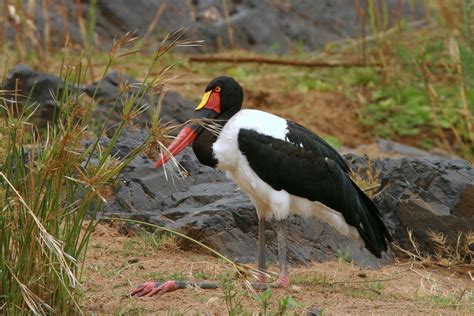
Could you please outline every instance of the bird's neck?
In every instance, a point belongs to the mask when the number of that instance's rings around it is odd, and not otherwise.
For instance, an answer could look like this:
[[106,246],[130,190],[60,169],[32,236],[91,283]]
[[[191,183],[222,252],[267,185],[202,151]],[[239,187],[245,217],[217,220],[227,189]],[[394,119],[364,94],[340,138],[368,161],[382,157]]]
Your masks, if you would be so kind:
[[[213,145],[216,141],[218,136],[212,132],[205,128],[200,127],[202,130],[197,137],[193,143],[193,150],[196,156],[201,163],[208,166],[214,168],[217,166],[218,162],[213,153]],[[214,123],[220,126],[220,129],[226,124],[229,119],[239,111],[239,108],[235,111],[230,111],[222,113],[216,117]]]

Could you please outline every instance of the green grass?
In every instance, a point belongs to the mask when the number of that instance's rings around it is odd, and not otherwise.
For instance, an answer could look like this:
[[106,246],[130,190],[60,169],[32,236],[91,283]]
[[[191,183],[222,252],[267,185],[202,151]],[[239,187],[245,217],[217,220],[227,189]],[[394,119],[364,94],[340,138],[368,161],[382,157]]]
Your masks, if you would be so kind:
[[351,252],[348,250],[338,250],[336,254],[336,260],[340,263],[350,263],[351,261]]
[[212,279],[212,276],[209,274],[202,271],[196,271],[193,273],[193,277],[196,279],[208,280]]
[[290,284],[305,286],[325,285],[329,283],[329,280],[327,275],[325,274],[313,273],[310,274],[304,273],[300,274],[290,274]]
[[132,256],[137,254],[141,254],[147,256],[150,254],[162,249],[174,250],[179,249],[179,240],[176,236],[166,233],[150,233],[145,231],[140,233],[136,236],[134,236],[125,240],[123,247],[122,252],[124,256]]
[[[122,159],[112,156],[111,152],[121,134],[144,109],[135,105],[143,93],[152,92],[162,78],[146,79],[143,88],[128,98],[122,109],[122,121],[118,123],[114,133],[105,147],[95,141],[87,148],[83,148],[82,141],[90,136],[88,128],[92,115],[93,101],[67,89],[57,96],[59,111],[57,120],[41,130],[30,123],[35,110],[33,106],[22,106],[18,111],[15,104],[5,103],[1,106],[0,135],[3,150],[0,157],[0,197],[2,205],[0,212],[0,306],[0,312],[10,314],[64,314],[81,313],[81,291],[80,284],[84,260],[89,244],[90,237],[96,223],[94,215],[111,194],[114,181],[131,160],[145,148],[150,140],[159,141],[151,137]],[[67,51],[63,56],[60,75],[66,86],[73,85],[83,85],[92,59],[86,56],[73,65]],[[124,56],[121,46],[133,40],[128,35],[114,43],[103,73],[104,77],[115,60]],[[160,56],[179,43],[180,33],[176,33],[156,51],[148,72]],[[171,242],[168,235],[155,240],[155,248]],[[157,128],[158,115],[152,117],[152,128]],[[103,137],[103,128],[96,137]]]

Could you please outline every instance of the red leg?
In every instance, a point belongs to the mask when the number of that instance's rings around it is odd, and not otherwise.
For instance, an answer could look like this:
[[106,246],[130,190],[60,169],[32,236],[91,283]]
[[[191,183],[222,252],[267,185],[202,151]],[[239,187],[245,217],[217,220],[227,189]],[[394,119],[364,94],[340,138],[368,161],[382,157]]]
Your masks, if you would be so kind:
[[279,278],[272,284],[273,287],[278,288],[288,288],[290,283],[289,280],[289,275],[287,274],[280,274]]
[[172,292],[178,289],[178,285],[177,285],[176,281],[168,281],[162,284],[157,284],[157,282],[146,282],[143,284],[134,289],[129,295],[134,296],[143,297],[143,296],[147,297],[156,296],[154,295],[160,296],[166,293]]
[[287,228],[284,222],[281,220],[276,223],[277,233],[278,252],[279,256],[280,272],[279,278],[273,283],[273,287],[282,288],[287,288],[289,285],[289,277],[286,258],[287,246]]

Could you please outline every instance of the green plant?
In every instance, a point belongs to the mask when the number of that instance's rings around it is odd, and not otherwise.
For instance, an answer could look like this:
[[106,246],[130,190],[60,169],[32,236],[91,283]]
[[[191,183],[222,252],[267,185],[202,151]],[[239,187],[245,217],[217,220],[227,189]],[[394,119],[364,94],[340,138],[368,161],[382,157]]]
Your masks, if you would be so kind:
[[327,285],[328,283],[328,276],[325,274],[319,275],[321,274],[308,274],[304,273],[306,274],[292,274],[291,277],[291,283],[297,285],[309,286],[316,285]]
[[227,309],[229,315],[240,315],[244,313],[243,307],[241,303],[241,299],[245,292],[237,286],[235,281],[232,276],[227,274],[225,275],[219,275],[219,286],[222,290],[222,296],[225,302]]
[[193,273],[193,277],[196,279],[202,279],[206,280],[211,279],[211,275],[208,274],[202,271],[197,271]]
[[97,0],[92,0],[89,5],[87,16],[88,16],[87,21],[87,42],[89,46],[95,45],[94,44],[94,33],[96,21]]
[[293,297],[289,296],[285,296],[279,300],[278,303],[278,310],[277,314],[280,315],[286,315],[288,311],[288,309],[292,309],[298,307],[299,305],[295,299]]
[[[137,101],[147,92],[157,92],[156,87],[162,85],[167,68],[152,80],[145,79],[141,89],[127,98],[122,108],[121,119],[106,145],[99,144],[99,139],[105,133],[103,128],[94,142],[85,148],[82,142],[88,134],[88,123],[91,116],[92,100],[87,101],[71,87],[83,85],[90,62],[90,55],[85,63],[81,62],[77,65],[71,65],[66,52],[60,77],[65,81],[63,92],[56,95],[58,114],[55,124],[48,125],[46,130],[40,131],[30,122],[36,108],[27,106],[19,107],[17,102],[3,104],[0,133],[5,151],[0,159],[0,198],[2,203],[0,217],[0,312],[14,314],[31,312],[35,314],[62,314],[81,313],[80,302],[81,296],[80,281],[90,236],[96,224],[95,213],[112,193],[112,185],[124,167],[148,145],[152,137],[156,146],[163,146],[152,130],[152,136],[124,157],[119,158],[112,154],[112,150],[120,136],[144,110]],[[123,45],[133,43],[133,38],[128,34],[112,44],[108,63],[104,71],[104,76],[116,59],[128,55],[122,49]],[[154,56],[154,62],[172,47],[188,42],[179,40],[183,32],[178,32],[168,36]],[[154,114],[153,122],[158,122],[158,114]],[[85,221],[88,215],[91,220]],[[153,126],[158,129],[157,123]]]
[[260,315],[267,315],[269,305],[272,294],[272,292],[270,288],[268,288],[258,295],[258,299],[260,307]]
[[169,279],[174,280],[176,280],[181,281],[185,279],[184,273],[181,271],[176,271],[178,272],[174,272],[170,274]]
[[336,254],[336,258],[339,263],[350,263],[351,261],[351,254],[349,250],[338,250]]

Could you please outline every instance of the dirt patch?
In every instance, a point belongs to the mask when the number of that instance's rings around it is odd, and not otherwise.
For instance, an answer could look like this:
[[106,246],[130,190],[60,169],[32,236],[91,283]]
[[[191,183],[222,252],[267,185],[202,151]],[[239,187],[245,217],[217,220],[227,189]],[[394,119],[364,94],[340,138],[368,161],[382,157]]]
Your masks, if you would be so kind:
[[359,123],[357,115],[357,109],[354,103],[350,102],[343,94],[336,92],[322,92],[314,91],[300,92],[294,91],[283,93],[271,92],[263,90],[246,90],[246,96],[245,107],[252,108],[270,112],[277,115],[294,121],[308,128],[322,137],[329,136],[335,137],[343,144],[350,147],[355,147],[361,144],[369,143],[373,140],[369,135],[364,127]]
[[[291,302],[288,311],[300,314],[313,310],[322,311],[326,314],[365,314],[369,313],[382,314],[411,314],[415,313],[442,314],[462,314],[474,312],[474,295],[473,282],[467,273],[456,273],[447,269],[437,269],[418,266],[410,262],[388,265],[377,271],[361,269],[346,262],[328,262],[326,263],[314,263],[308,266],[293,266],[290,270],[292,286],[288,289],[273,289],[269,301],[268,311],[276,312],[283,299],[291,297]],[[220,260],[200,252],[182,251],[172,247],[159,248],[148,235],[128,237],[120,235],[115,226],[99,225],[92,236],[89,253],[86,259],[83,278],[84,292],[84,311],[100,313],[154,313],[158,312],[227,314],[228,310],[225,301],[226,295],[222,289],[214,290],[187,289],[152,298],[131,298],[127,294],[132,288],[144,281],[174,279],[200,280],[204,279],[218,281],[224,276],[232,276],[234,272],[231,267]],[[263,310],[258,300],[236,280],[232,292],[241,303],[243,310],[249,313],[256,313]],[[277,267],[272,266],[270,270],[277,271]]]

